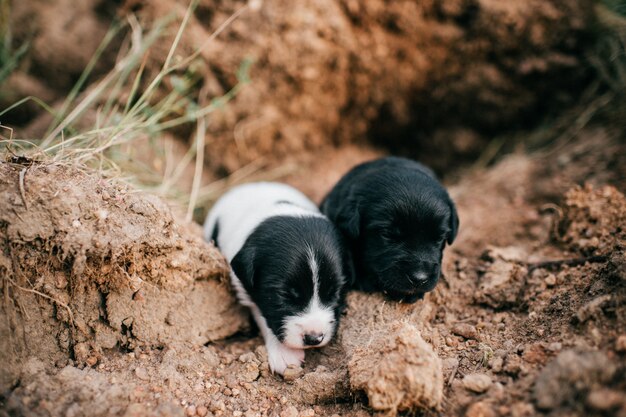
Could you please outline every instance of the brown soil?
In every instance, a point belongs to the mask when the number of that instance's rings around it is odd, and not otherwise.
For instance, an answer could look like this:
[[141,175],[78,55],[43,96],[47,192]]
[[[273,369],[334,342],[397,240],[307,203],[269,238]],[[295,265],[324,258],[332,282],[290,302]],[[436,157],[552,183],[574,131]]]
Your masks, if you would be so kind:
[[[626,149],[623,127],[613,120],[582,129],[577,122],[555,143],[533,153],[515,152],[487,169],[457,169],[449,189],[458,206],[461,222],[459,238],[445,254],[442,282],[424,300],[412,305],[396,304],[376,295],[352,293],[336,339],[325,349],[308,352],[304,369],[292,369],[284,379],[270,375],[262,339],[250,328],[247,314],[236,305],[226,279],[227,265],[215,249],[201,240],[199,227],[181,222],[163,201],[80,169],[30,161],[0,162],[0,415],[37,416],[206,416],[419,415],[430,416],[626,416]],[[318,201],[352,165],[394,151],[421,156],[428,165],[451,170],[484,150],[488,135],[526,128],[554,110],[573,103],[591,79],[588,67],[580,65],[588,47],[595,19],[591,1],[565,0],[506,2],[491,0],[453,0],[442,2],[323,1],[254,3],[203,54],[186,75],[198,80],[198,88],[213,98],[235,85],[235,72],[245,58],[253,57],[252,81],[235,100],[211,118],[207,160],[210,178],[220,176],[262,156],[273,166],[290,163],[299,167],[285,180]],[[184,14],[184,6],[172,0],[111,2],[97,0],[74,3],[34,1],[10,3],[15,41],[32,40],[32,50],[2,89],[0,106],[31,94],[58,104],[87,63],[113,15],[137,11],[145,22],[172,12]],[[244,3],[202,1],[181,47],[188,53]],[[36,136],[47,118],[34,106],[26,106],[1,121]],[[147,74],[160,66],[170,44],[160,41],[147,62]],[[115,58],[106,52],[94,75],[102,74]],[[173,134],[186,138],[184,129]]]
[[[167,211],[160,203],[141,195],[122,192],[91,177],[75,173],[69,179],[66,169],[32,165],[26,176],[28,211],[20,195],[18,173],[25,167],[3,164],[4,189],[11,207],[3,213],[3,231],[8,253],[3,262],[11,268],[13,256],[34,256],[41,282],[32,275],[16,275],[25,288],[37,288],[57,302],[19,289],[10,281],[2,281],[11,303],[3,303],[14,337],[4,351],[17,346],[22,355],[8,355],[14,371],[8,380],[4,373],[6,412],[17,415],[205,415],[368,415],[378,410],[393,413],[421,409],[426,415],[513,416],[550,415],[606,416],[626,414],[626,294],[624,242],[626,227],[626,197],[611,186],[572,186],[565,178],[558,184],[543,174],[547,156],[512,155],[487,171],[468,173],[449,190],[457,202],[463,225],[457,243],[446,252],[443,282],[423,301],[413,305],[396,304],[374,295],[352,294],[335,343],[321,350],[308,353],[304,371],[295,370],[284,380],[270,374],[261,338],[245,330],[232,338],[205,344],[209,338],[185,332],[184,320],[173,326],[181,330],[165,338],[172,319],[154,314],[139,325],[142,312],[123,309],[141,302],[167,310],[178,293],[185,299],[177,307],[194,309],[186,324],[206,329],[219,320],[228,335],[241,327],[240,313],[197,312],[199,305],[187,286],[219,282],[202,280],[222,271],[211,249],[182,228],[187,244],[158,245],[162,233],[138,240],[131,232],[115,238],[133,247],[133,270],[157,287],[167,287],[170,293],[152,293],[143,285],[143,301],[134,300],[129,276],[99,274],[105,265],[123,265],[130,257],[100,262],[115,251],[88,244],[83,275],[88,284],[79,292],[59,290],[54,279],[76,286],[75,260],[59,268],[52,257],[46,273],[40,248],[58,247],[59,255],[74,242],[106,241],[97,216],[84,218],[104,206],[128,230],[154,229],[157,210]],[[289,183],[325,188],[351,164],[372,157],[373,151],[352,146],[340,149],[330,158],[313,158]],[[38,223],[45,229],[52,223],[59,233],[45,232],[27,217],[52,212],[53,205],[73,214]],[[607,136],[584,130],[576,141],[594,138],[600,158],[605,147],[625,147]],[[73,351],[61,344],[63,332],[71,328],[60,300],[64,300],[74,311]],[[90,238],[67,237],[76,218]],[[550,195],[562,194],[558,206],[536,195],[550,189]],[[584,168],[590,185],[607,174]],[[108,311],[104,323],[100,294],[106,287]],[[187,256],[173,271],[160,269],[181,256]],[[66,192],[63,199],[52,197],[51,184]],[[97,338],[101,325],[111,331],[110,339]],[[136,317],[131,329],[124,327],[124,317]],[[153,277],[145,269],[154,264],[161,266]],[[73,210],[61,201],[80,201]],[[219,269],[205,270],[208,258]],[[572,145],[563,155],[570,157],[577,147]],[[23,339],[40,342],[24,348]],[[95,301],[88,297],[88,289],[97,294]],[[126,300],[116,305],[108,301],[113,298]],[[105,189],[111,198],[101,200]],[[91,188],[93,199],[84,197]],[[112,236],[120,229],[109,227]],[[82,319],[87,330],[80,332]],[[40,239],[28,238],[27,231]]]
[[[276,161],[297,152],[315,150],[330,144],[362,143],[365,139],[406,153],[431,155],[431,165],[440,170],[479,155],[494,133],[511,131],[540,121],[547,115],[573,103],[590,82],[590,67],[582,61],[593,45],[595,17],[592,0],[537,0],[507,3],[495,0],[460,0],[409,2],[322,0],[295,3],[284,1],[250,2],[246,11],[203,51],[202,56],[181,75],[193,80],[208,99],[223,95],[237,83],[237,71],[246,60],[252,60],[251,81],[234,100],[211,117],[207,162],[212,170],[226,174],[261,156]],[[52,2],[38,1],[12,2],[12,29],[16,46],[31,40],[31,53],[22,61],[21,70],[7,82],[0,97],[0,108],[30,94],[52,101],[62,99],[88,62],[104,33],[112,16],[137,12],[148,27],[158,18],[173,13],[182,18],[186,5],[174,0],[143,1],[127,0],[115,8],[115,2],[88,0],[75,7],[71,1]],[[179,48],[181,56],[200,46],[226,19],[249,2],[234,0],[219,2],[201,1]],[[33,105],[7,115],[11,125],[31,125],[24,131],[28,137],[39,137],[42,123],[30,123],[38,113]],[[176,30],[172,28],[150,53],[145,73],[150,74],[161,68]],[[120,40],[99,61],[94,77],[113,64]]]

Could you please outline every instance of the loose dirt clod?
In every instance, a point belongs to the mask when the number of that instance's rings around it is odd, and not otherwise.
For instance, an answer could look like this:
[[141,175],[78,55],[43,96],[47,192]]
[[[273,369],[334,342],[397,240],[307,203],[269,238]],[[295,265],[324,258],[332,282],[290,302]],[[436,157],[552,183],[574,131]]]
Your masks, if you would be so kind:
[[615,350],[618,352],[622,353],[626,352],[626,334],[625,336],[624,334],[619,336],[616,340],[615,345]]
[[285,371],[283,376],[284,380],[289,381],[293,381],[299,378],[303,374],[303,370],[301,367],[289,366]]
[[442,400],[443,376],[441,362],[430,345],[423,340],[416,324],[423,325],[418,319],[414,323],[410,318],[428,315],[429,304],[425,302],[413,312],[413,307],[395,303],[386,304],[381,296],[354,293],[349,298],[348,314],[343,323],[340,336],[341,344],[346,353],[350,386],[352,390],[365,392],[369,400],[369,405],[375,410],[392,412],[422,408],[434,408],[439,406]]
[[456,323],[452,329],[452,332],[457,335],[461,336],[467,339],[474,339],[478,340],[478,333],[476,327],[466,323]]
[[480,282],[479,290],[475,297],[477,302],[496,308],[501,308],[513,305],[518,301],[525,283],[525,278],[527,274],[527,268],[520,264],[500,257],[491,258],[485,272],[482,276]]
[[611,362],[605,354],[595,351],[581,351],[567,350],[558,355],[556,359],[545,367],[537,379],[534,389],[534,396],[537,406],[543,410],[553,409],[569,401],[575,405],[575,398],[580,398],[592,389],[609,382],[617,370],[615,363]]
[[492,384],[492,380],[488,375],[482,374],[469,374],[464,377],[462,381],[463,386],[468,390],[477,393],[482,393],[488,390]]

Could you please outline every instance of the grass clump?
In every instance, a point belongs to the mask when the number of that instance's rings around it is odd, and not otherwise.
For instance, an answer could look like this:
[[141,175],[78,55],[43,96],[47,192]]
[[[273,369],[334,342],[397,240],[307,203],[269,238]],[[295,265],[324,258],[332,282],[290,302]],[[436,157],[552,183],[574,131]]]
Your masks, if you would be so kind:
[[[54,109],[34,97],[27,97],[0,112],[0,117],[28,101],[35,101],[52,115],[52,122],[43,138],[14,138],[9,134],[3,134],[0,147],[13,154],[57,164],[69,164],[98,170],[104,177],[118,178],[177,202],[187,205],[187,216],[190,220],[196,206],[212,200],[228,182],[222,181],[201,187],[207,120],[211,113],[223,107],[250,81],[248,74],[252,61],[246,59],[237,70],[237,84],[222,96],[208,100],[197,93],[198,74],[194,72],[194,63],[198,61],[201,50],[218,35],[248,7],[244,6],[223,23],[199,48],[187,56],[179,57],[178,52],[183,34],[198,3],[194,0],[187,9],[163,64],[155,75],[148,75],[146,67],[151,49],[157,42],[161,42],[174,22],[173,15],[160,19],[149,30],[143,29],[133,14],[124,22],[114,22],[92,59],[60,108]],[[172,166],[155,168],[138,158],[136,146],[148,146],[153,154],[166,156],[169,150],[163,138],[170,131],[184,125],[195,125],[194,139],[186,154]],[[111,41],[123,31],[128,35],[113,69],[99,81],[86,85],[92,70]],[[182,190],[177,186],[184,171],[195,161],[193,185],[191,190]],[[260,168],[259,164],[254,164],[235,174],[233,181],[254,174]]]

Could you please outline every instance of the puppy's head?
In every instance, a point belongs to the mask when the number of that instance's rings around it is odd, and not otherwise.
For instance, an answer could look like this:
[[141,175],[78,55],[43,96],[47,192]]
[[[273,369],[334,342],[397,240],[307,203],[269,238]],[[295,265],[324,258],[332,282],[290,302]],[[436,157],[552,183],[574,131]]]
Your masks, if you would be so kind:
[[277,216],[264,221],[248,238],[242,248],[231,262],[233,270],[267,322],[268,326],[280,341],[288,347],[300,349],[324,346],[329,342],[335,332],[345,293],[345,280],[341,257],[342,249],[338,233],[327,219],[319,217],[297,217]]
[[360,263],[364,273],[370,277],[382,291],[395,299],[401,299],[412,302],[435,287],[441,272],[442,253],[446,243],[451,244],[456,236],[459,222],[455,206],[444,189],[431,177],[423,177],[418,183],[413,179],[396,179],[384,187],[358,196],[357,203],[343,219],[348,219],[351,238],[358,247],[361,258]]

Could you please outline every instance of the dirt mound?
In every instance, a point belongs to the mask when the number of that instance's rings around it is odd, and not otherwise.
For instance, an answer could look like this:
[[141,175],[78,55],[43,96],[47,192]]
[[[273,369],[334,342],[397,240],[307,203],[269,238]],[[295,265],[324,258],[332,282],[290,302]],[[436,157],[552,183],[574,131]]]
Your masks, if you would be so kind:
[[52,165],[37,164],[21,165],[2,162],[0,166],[0,267],[2,291],[6,295],[0,303],[4,318],[0,324],[3,358],[2,391],[14,384],[21,362],[26,358],[38,358],[48,364],[65,363],[71,358],[78,365],[96,365],[104,350],[119,347],[131,349],[141,346],[159,347],[168,343],[184,341],[198,345],[234,334],[248,321],[231,295],[226,279],[227,265],[216,249],[204,243],[197,232],[178,224],[166,204],[159,200],[75,169]]
[[[551,410],[563,405],[574,404],[583,405],[581,401],[575,401],[581,399],[592,390],[611,382],[617,370],[616,364],[611,362],[605,354],[593,351],[585,352],[578,352],[570,350],[561,353],[543,370],[537,379],[533,392],[538,408],[544,410]],[[615,408],[613,404],[610,408]],[[617,406],[622,405],[618,402]]]
[[[250,71],[252,82],[227,106],[211,119],[211,154],[219,148],[220,160],[209,159],[214,168],[222,168],[229,172],[260,156],[279,160],[296,151],[316,149],[322,145],[352,142],[369,136],[383,145],[419,151],[422,137],[441,125],[448,126],[431,148],[424,144],[425,149],[442,154],[441,145],[450,150],[449,157],[480,152],[486,141],[471,130],[488,131],[506,130],[511,124],[528,122],[572,100],[578,94],[569,86],[585,84],[579,58],[586,45],[594,18],[592,2],[563,0],[526,2],[514,5],[491,1],[454,0],[445,2],[393,3],[376,0],[364,2],[326,0],[295,4],[287,1],[258,3],[260,8],[251,7],[204,51],[203,57],[209,65],[204,76],[205,91],[213,95],[222,95],[237,83],[236,72],[247,59],[255,61]],[[218,5],[201,2],[197,15],[184,42],[190,48],[211,33],[243,4],[239,2],[225,2]],[[149,22],[175,8],[170,0],[156,2],[129,2]]]
[[[353,142],[367,137],[384,146],[432,156],[431,165],[442,168],[459,162],[459,156],[478,155],[489,141],[481,135],[510,130],[511,126],[527,125],[572,102],[584,88],[590,75],[580,60],[593,37],[592,29],[595,19],[592,0],[537,0],[507,4],[491,0],[451,0],[444,2],[397,3],[374,0],[364,2],[327,0],[295,3],[283,1],[249,3],[246,11],[209,45],[183,75],[210,99],[223,95],[237,83],[237,70],[252,60],[251,81],[232,102],[211,115],[209,161],[215,172],[230,172],[260,156],[277,161],[295,152],[311,150],[324,145]],[[32,94],[48,98],[58,97],[84,67],[102,36],[112,15],[137,12],[148,27],[161,17],[174,13],[182,18],[186,6],[174,0],[145,1],[129,0],[116,8],[110,3],[93,0],[72,8],[65,2],[25,2],[13,5],[14,36],[17,44],[32,38],[31,49],[18,74],[3,90],[14,91],[13,98]],[[200,46],[228,17],[247,4],[243,1],[201,2],[183,37],[180,50],[181,56]],[[162,66],[170,44],[165,40],[158,42],[147,61],[146,74],[153,74]],[[112,67],[115,54],[107,54],[98,62]],[[173,39],[174,29],[166,37]]]

